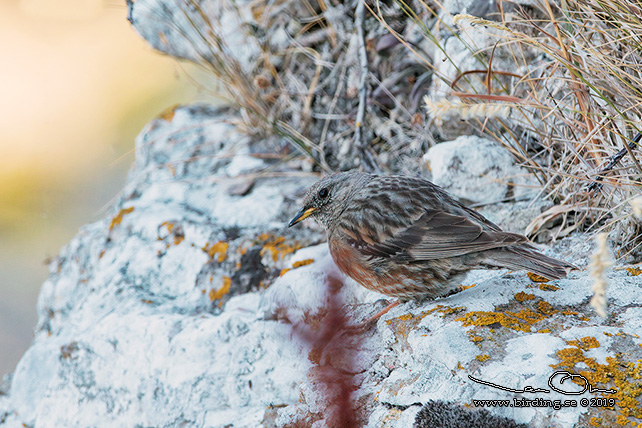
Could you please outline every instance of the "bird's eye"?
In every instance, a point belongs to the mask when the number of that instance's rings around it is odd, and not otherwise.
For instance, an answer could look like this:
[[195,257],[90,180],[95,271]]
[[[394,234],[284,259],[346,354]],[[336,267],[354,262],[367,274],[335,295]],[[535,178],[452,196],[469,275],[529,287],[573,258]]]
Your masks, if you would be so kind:
[[329,193],[329,192],[328,188],[324,187],[325,188],[320,189],[318,193],[318,196],[323,199],[327,197]]

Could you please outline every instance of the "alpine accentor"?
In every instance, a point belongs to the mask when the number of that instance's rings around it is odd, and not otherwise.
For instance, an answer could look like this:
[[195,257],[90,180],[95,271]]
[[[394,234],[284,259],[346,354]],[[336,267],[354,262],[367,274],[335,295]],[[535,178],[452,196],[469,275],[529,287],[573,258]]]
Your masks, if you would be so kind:
[[288,225],[293,226],[308,217],[314,218],[327,229],[330,252],[339,269],[368,289],[405,300],[438,297],[446,294],[459,286],[458,282],[468,270],[480,268],[527,270],[550,279],[563,278],[574,265],[541,254],[524,236],[504,231],[481,215],[458,202],[439,187],[426,180],[401,176],[382,176],[356,172],[335,174],[321,179],[310,188],[303,202],[303,207]]

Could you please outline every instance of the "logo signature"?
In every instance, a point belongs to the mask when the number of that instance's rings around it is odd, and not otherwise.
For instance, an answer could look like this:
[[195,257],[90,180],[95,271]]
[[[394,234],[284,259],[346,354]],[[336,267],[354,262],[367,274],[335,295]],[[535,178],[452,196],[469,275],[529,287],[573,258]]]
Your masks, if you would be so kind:
[[[469,379],[477,383],[509,392],[518,393],[539,393],[537,392],[549,393],[553,391],[567,395],[580,395],[586,392],[593,393],[598,393],[613,394],[618,391],[614,389],[601,389],[593,387],[585,377],[581,375],[571,373],[567,371],[556,371],[548,378],[548,386],[552,389],[539,388],[535,388],[531,386],[526,386],[522,389],[514,389],[479,379],[478,379],[468,374]],[[573,380],[579,380],[583,382],[583,388],[581,391],[566,390],[562,388],[562,384],[568,379]],[[558,384],[554,384],[554,381],[559,377],[561,377]],[[566,385],[570,385],[569,381]],[[576,385],[581,387],[582,385]]]

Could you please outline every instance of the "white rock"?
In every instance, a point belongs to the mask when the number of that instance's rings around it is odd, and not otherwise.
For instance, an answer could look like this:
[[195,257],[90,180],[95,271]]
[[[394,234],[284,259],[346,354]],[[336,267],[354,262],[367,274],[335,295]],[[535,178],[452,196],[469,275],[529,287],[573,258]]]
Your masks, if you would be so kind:
[[430,148],[423,158],[431,173],[433,182],[455,196],[468,202],[477,203],[499,202],[508,199],[520,199],[533,194],[533,190],[537,188],[535,179],[524,169],[516,166],[510,152],[493,141],[478,136],[462,136],[452,141],[440,143]]
[[[546,388],[556,364],[573,365],[573,371],[590,370],[585,361],[619,377],[641,357],[640,279],[621,269],[610,273],[609,318],[607,325],[588,308],[591,279],[585,270],[541,287],[521,272],[471,271],[463,282],[474,287],[448,297],[426,302],[409,302],[393,308],[368,332],[340,331],[340,314],[347,313],[349,326],[381,309],[380,294],[368,291],[337,271],[325,245],[314,228],[286,229],[286,223],[298,209],[292,202],[317,178],[287,177],[261,179],[246,196],[224,196],[230,156],[250,154],[253,144],[227,127],[224,116],[207,117],[207,109],[191,107],[177,110],[174,123],[155,121],[138,140],[137,167],[115,207],[106,218],[83,228],[51,266],[51,275],[43,286],[38,303],[39,322],[34,341],[19,363],[5,395],[0,395],[0,427],[135,426],[227,427],[292,426],[334,427],[341,382],[348,384],[361,426],[403,428],[411,426],[421,405],[430,399],[472,406],[475,399],[514,399],[525,396],[475,383],[469,376],[513,388]],[[580,405],[559,410],[543,407],[485,408],[492,413],[536,426],[576,426],[589,410]],[[588,247],[582,237],[573,237],[549,252],[570,261],[586,259]],[[163,165],[192,158],[196,150],[211,150],[210,155],[189,166],[165,172]],[[182,135],[182,146],[166,142],[174,126],[195,131]],[[617,407],[614,412],[595,407],[590,415],[612,419],[626,411]],[[563,397],[559,394],[531,394],[527,398]],[[202,147],[202,135],[210,135],[211,148]],[[562,356],[570,353],[582,355],[572,360]],[[327,285],[343,284],[332,293]],[[226,132],[213,134],[209,126]],[[609,382],[594,387],[615,387]],[[629,375],[626,382],[640,382]]]

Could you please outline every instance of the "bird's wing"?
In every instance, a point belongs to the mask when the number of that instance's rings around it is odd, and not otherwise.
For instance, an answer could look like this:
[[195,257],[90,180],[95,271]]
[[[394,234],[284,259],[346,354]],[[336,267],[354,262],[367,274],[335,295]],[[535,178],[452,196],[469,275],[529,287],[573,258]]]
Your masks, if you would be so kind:
[[450,214],[440,210],[427,209],[423,214],[407,227],[390,231],[389,235],[375,243],[357,242],[355,246],[365,255],[370,256],[389,258],[397,258],[409,261],[431,260],[457,256],[512,245],[517,243],[528,242],[526,238],[520,235],[506,232],[484,229],[481,225],[462,215]]

